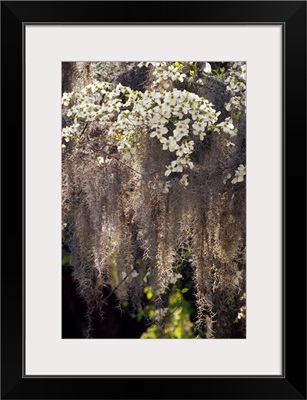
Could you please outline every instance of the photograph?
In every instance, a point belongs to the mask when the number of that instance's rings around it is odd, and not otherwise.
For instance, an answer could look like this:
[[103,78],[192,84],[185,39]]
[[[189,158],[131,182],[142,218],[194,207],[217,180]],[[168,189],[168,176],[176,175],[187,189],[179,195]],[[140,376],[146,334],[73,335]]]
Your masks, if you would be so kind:
[[62,302],[62,338],[177,339],[243,339],[247,337],[246,326],[246,169],[246,93],[247,61],[138,61],[62,62],[62,267]]
[[[162,2],[72,1],[1,1],[1,70],[2,186],[1,341],[0,398],[6,400],[38,399],[191,400],[196,399],[253,400],[306,400],[306,235],[297,234],[301,227],[306,231],[306,11],[306,1],[234,1]],[[14,200],[21,199],[21,206],[11,208]]]

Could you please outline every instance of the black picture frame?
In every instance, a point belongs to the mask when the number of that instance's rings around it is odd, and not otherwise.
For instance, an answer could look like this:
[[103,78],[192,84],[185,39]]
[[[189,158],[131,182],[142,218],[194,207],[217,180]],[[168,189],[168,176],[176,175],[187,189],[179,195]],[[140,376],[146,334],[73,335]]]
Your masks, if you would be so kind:
[[[306,258],[305,254],[306,186],[306,1],[221,1],[175,2],[165,2],[45,1],[1,1],[1,74],[2,94],[1,117],[2,169],[2,191],[1,314],[1,399],[208,399],[306,399]],[[92,377],[64,376],[60,377],[44,376],[38,377],[24,376],[24,268],[25,228],[24,224],[25,196],[25,170],[24,149],[25,143],[24,120],[24,50],[23,33],[25,25],[30,23],[49,24],[182,24],[279,24],[283,26],[284,39],[283,92],[284,117],[283,122],[283,303],[284,319],[283,344],[283,376],[246,376],[218,377],[202,376],[184,377],[176,376],[156,377]],[[268,309],[263,312],[269,312],[270,302],[268,298]],[[22,251],[16,256],[18,247]]]

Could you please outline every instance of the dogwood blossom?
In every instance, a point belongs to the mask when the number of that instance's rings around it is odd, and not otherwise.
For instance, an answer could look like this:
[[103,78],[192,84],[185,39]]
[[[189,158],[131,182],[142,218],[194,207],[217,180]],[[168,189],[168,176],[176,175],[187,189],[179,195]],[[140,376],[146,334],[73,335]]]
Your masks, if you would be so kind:
[[235,96],[231,98],[229,102],[225,104],[225,107],[227,111],[240,110],[241,110],[243,106],[242,107],[241,101],[241,97],[237,96]]
[[235,177],[234,178],[231,182],[233,184],[235,184],[239,182],[243,182],[244,181],[244,177],[246,174],[246,168],[242,163],[238,168],[235,173]]
[[170,283],[174,284],[176,283],[178,279],[182,278],[182,275],[180,273],[174,274],[176,273],[169,273],[168,275],[170,278]]
[[74,92],[66,93],[67,92],[63,93],[62,99],[62,103],[64,106],[68,106],[72,98],[73,98]]
[[228,78],[224,81],[228,84],[226,90],[230,92],[232,96],[230,100],[225,106],[228,111],[232,111],[236,109],[242,110],[242,108],[245,108],[246,104],[246,64],[241,62],[242,63],[234,63],[230,69]]
[[170,165],[166,166],[167,170],[165,172],[165,176],[169,176],[172,172],[177,172],[177,161],[172,161]]
[[237,134],[237,129],[234,127],[233,120],[229,117],[225,119],[226,120],[215,126],[220,127],[223,132],[230,135],[230,137],[236,136]]
[[150,137],[155,137],[155,136],[159,139],[161,140],[164,134],[166,134],[168,131],[168,129],[164,127],[158,128],[157,126],[156,130],[150,133]]
[[[161,149],[176,154],[177,159],[172,161],[166,168],[164,176],[169,176],[172,172],[183,173],[186,168],[194,169],[194,164],[190,157],[194,150],[196,140],[203,141],[208,131],[222,132],[228,135],[230,139],[238,133],[232,118],[228,118],[216,125],[220,112],[216,111],[210,102],[194,93],[173,88],[173,82],[182,82],[186,77],[184,70],[186,63],[180,62],[142,62],[137,65],[151,68],[155,79],[154,86],[158,88],[141,92],[119,84],[95,81],[84,88],[78,93],[64,93],[62,99],[62,105],[71,107],[67,109],[67,116],[74,120],[73,124],[62,129],[63,140],[67,142],[81,135],[87,127],[87,123],[94,123],[99,125],[102,132],[106,134],[110,142],[115,144],[123,160],[131,160],[141,142],[144,135],[157,139],[161,144]],[[236,110],[243,111],[245,103],[244,96],[245,90],[246,66],[243,62],[232,66],[227,81],[227,89],[233,94],[230,100],[225,106],[227,111],[232,113]],[[211,69],[211,64],[206,63],[204,69],[207,74]],[[225,141],[226,147],[235,145],[227,138]],[[181,183],[186,187],[187,179],[183,174]],[[169,189],[167,185],[160,190],[166,194]],[[96,161],[101,164],[104,157]]]
[[162,149],[165,150],[169,150],[170,152],[174,152],[177,148],[177,141],[175,137],[170,136],[169,138],[162,137],[160,140],[161,143],[163,143],[163,145]]
[[180,179],[180,183],[184,186],[188,186],[189,183],[187,177],[188,179],[188,174],[183,174],[182,178]]
[[205,63],[205,64],[202,70],[206,73],[209,74],[211,73],[211,67],[210,63],[206,62]]
[[131,156],[135,154],[136,152],[136,148],[132,146],[129,142],[125,141],[124,141],[118,146],[118,150],[120,150],[123,155],[123,159],[128,160],[132,157]]

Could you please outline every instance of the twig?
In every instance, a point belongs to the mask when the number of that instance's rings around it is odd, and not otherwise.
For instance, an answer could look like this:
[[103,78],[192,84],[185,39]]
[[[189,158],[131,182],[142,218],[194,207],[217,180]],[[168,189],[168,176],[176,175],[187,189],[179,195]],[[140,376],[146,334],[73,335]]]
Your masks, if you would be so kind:
[[117,161],[126,167],[130,169],[136,173],[142,176],[144,175],[140,172],[127,165],[117,158]]
[[85,126],[80,135],[80,137],[83,135],[88,126],[88,121]]
[[122,280],[106,297],[102,303],[102,304],[106,304],[107,299],[117,290],[120,286],[131,274],[134,270],[131,270]]
[[126,167],[130,169],[136,173],[142,176],[143,177],[147,175],[153,175],[159,172],[160,171],[150,172],[142,173],[138,171],[127,165],[117,158],[116,159],[117,161]]

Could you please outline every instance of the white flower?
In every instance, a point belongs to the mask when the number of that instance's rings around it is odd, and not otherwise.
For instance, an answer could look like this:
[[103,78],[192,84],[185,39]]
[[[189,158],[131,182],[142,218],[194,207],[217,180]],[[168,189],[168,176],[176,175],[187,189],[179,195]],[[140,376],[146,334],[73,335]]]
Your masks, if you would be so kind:
[[190,120],[191,119],[187,118],[186,119],[181,121],[178,123],[177,124],[177,128],[180,129],[184,129],[188,130],[189,128],[189,124]]
[[175,137],[171,136],[168,139],[163,137],[160,140],[161,143],[163,143],[163,150],[169,150],[170,152],[174,152],[177,148],[177,142]]
[[179,78],[177,79],[181,82],[183,82],[183,81],[186,76],[186,74],[180,74]]
[[176,169],[176,172],[182,172],[183,170],[184,161],[183,163],[182,161],[179,157],[176,161],[176,165],[177,164],[175,171]]
[[173,92],[167,92],[169,93],[165,96],[164,100],[165,104],[172,106],[173,106],[177,103],[177,99],[174,94]]
[[227,111],[229,111],[237,109],[242,109],[240,102],[240,98],[237,96],[235,96],[230,99],[229,103],[226,103],[225,107]]
[[184,186],[188,186],[189,183],[187,179],[188,175],[189,174],[184,174],[180,180],[180,183]]
[[192,126],[192,127],[194,131],[192,132],[196,135],[200,134],[199,133],[199,132],[203,132],[206,127],[207,124],[206,121],[202,120],[198,120],[200,121],[196,121]]
[[169,176],[172,172],[176,172],[176,167],[177,163],[176,161],[172,161],[171,165],[165,167],[168,169],[165,172],[165,176]]
[[188,165],[190,169],[193,169],[194,168],[194,164],[193,163],[190,159],[188,154],[186,154],[182,159],[181,157],[181,161],[183,165]]
[[168,166],[166,166],[167,170],[165,172],[165,176],[169,176],[171,173],[172,172],[182,172],[183,170],[183,165],[185,165],[186,164],[183,159],[179,158],[177,160],[170,162],[172,163]]
[[168,120],[163,117],[158,113],[157,113],[150,119],[149,123],[152,130],[153,129],[157,127],[160,128],[162,128]]
[[231,182],[233,184],[244,181],[244,177],[246,174],[246,168],[245,166],[241,164],[238,168],[235,173],[235,177],[234,178]]
[[188,133],[186,131],[182,130],[175,129],[173,132],[173,134],[177,141],[179,141],[183,138],[181,137],[188,136]]
[[184,143],[187,150],[187,153],[189,153],[193,152],[194,148],[194,141],[192,140],[188,142],[186,142]]
[[226,121],[220,122],[222,123],[216,125],[217,127],[221,127],[222,131],[227,134],[228,134],[232,137],[237,135],[237,129],[234,128],[233,121],[230,117],[229,117],[224,120]]
[[211,65],[207,62],[205,62],[205,66],[203,67],[203,71],[206,73],[210,74],[211,72]]
[[179,121],[179,122],[175,124],[176,128],[173,132],[174,136],[177,140],[178,142],[183,136],[187,136],[189,131],[189,123],[190,119],[184,119],[186,120]]
[[186,103],[182,103],[180,106],[180,110],[185,114],[187,114],[188,113],[190,109],[190,105],[189,104],[185,102]]
[[235,144],[229,140],[225,140],[226,147],[233,146],[235,146]]
[[181,143],[183,144],[178,145],[178,147],[176,153],[177,156],[182,157],[184,153],[185,154],[188,154],[192,152],[193,150],[192,148],[192,151],[188,143],[186,142]]
[[131,159],[131,155],[134,155],[136,152],[136,148],[131,146],[129,143],[125,143],[125,142],[119,146],[118,149],[122,151],[123,155],[123,159],[127,160]]
[[199,111],[197,107],[196,109],[197,105],[196,107],[190,110],[190,114],[191,114],[193,120],[196,120],[197,119],[199,115]]
[[95,111],[91,111],[91,112],[87,114],[86,122],[87,120],[87,122],[91,122],[94,121],[97,115]]
[[245,64],[241,66],[241,67],[242,72],[240,76],[245,82],[246,80],[246,64]]
[[169,193],[169,189],[171,186],[170,182],[166,182],[162,187],[161,192],[165,194],[168,193]]
[[77,106],[75,104],[74,106],[70,108],[67,112],[67,116],[72,116],[73,114],[75,115],[79,115],[79,111]]
[[62,136],[66,142],[68,142],[72,139],[74,135],[73,134],[77,132],[77,127],[80,125],[78,124],[76,125],[72,125],[68,127],[64,128],[63,128],[62,132]]
[[161,139],[163,135],[167,133],[168,131],[168,129],[164,127],[157,127],[156,130],[150,133],[150,137],[154,137],[157,136],[157,138]]
[[74,93],[73,92],[69,93],[65,93],[67,92],[63,93],[62,99],[62,103],[64,106],[68,106],[72,98]]
[[162,94],[158,92],[154,91],[153,92],[149,92],[150,94],[150,98],[158,104],[161,104],[161,101],[160,100],[162,96]]
[[137,271],[135,270],[133,270],[131,274],[131,277],[134,278],[138,276],[139,275]]
[[174,284],[178,281],[177,280],[181,278],[183,276],[180,274],[175,274],[171,277],[170,281],[173,285]]

